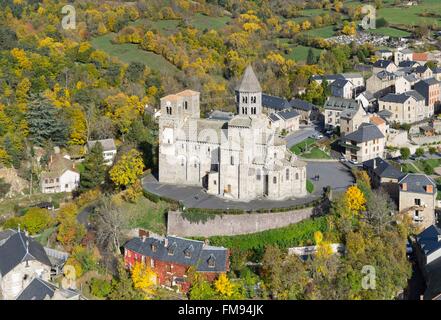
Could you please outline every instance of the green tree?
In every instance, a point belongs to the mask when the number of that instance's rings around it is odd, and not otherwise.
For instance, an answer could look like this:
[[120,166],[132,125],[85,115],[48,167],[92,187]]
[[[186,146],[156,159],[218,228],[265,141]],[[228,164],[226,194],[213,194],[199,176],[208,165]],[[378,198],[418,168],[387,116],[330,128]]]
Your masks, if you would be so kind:
[[106,165],[104,164],[103,149],[102,144],[97,141],[86,156],[83,163],[84,169],[80,176],[80,188],[83,190],[88,190],[96,187],[100,185],[104,181],[106,172]]
[[143,300],[143,294],[139,291],[134,288],[134,284],[130,276],[129,272],[125,269],[123,261],[119,260],[118,259],[117,276],[113,278],[111,284],[112,286],[111,291],[108,297],[111,300]]
[[402,147],[404,148],[400,148],[400,154],[402,159],[405,160],[409,159],[410,153],[410,149],[406,147]]
[[50,215],[49,211],[47,209],[35,208],[30,208],[26,213],[21,219],[22,226],[28,231],[31,235],[36,234],[51,226],[54,222]]
[[61,110],[56,109],[47,99],[33,96],[28,106],[28,110],[26,116],[28,123],[30,140],[35,144],[39,146],[42,146],[49,140],[58,145],[62,146],[66,144],[68,137],[68,125]]
[[308,52],[307,57],[306,63],[309,65],[315,64],[316,63],[316,59],[312,48],[309,48]]
[[415,154],[417,157],[421,157],[423,156],[425,152],[423,148],[417,148]]

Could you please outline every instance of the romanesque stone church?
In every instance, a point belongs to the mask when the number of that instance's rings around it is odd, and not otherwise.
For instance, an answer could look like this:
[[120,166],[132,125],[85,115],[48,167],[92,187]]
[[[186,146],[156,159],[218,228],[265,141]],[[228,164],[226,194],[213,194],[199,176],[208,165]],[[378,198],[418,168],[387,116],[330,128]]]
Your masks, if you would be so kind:
[[262,112],[262,89],[252,67],[248,66],[235,92],[237,113],[232,117],[204,119],[200,117],[200,93],[188,90],[161,98],[161,115],[159,119],[159,182],[167,183],[202,186],[208,193],[230,199],[239,200],[265,199],[278,200],[306,196],[306,163],[300,160],[286,148],[286,142],[278,136],[267,115]]

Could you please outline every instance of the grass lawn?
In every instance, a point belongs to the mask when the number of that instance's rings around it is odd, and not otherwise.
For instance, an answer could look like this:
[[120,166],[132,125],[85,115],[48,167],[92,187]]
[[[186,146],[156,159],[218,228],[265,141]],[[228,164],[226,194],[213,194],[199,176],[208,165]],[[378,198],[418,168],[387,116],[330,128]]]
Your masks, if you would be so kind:
[[418,15],[425,12],[432,13],[437,13],[441,12],[441,1],[437,0],[423,0],[420,4],[416,6],[407,7],[391,6],[385,6],[377,11],[378,18],[384,18],[391,24],[414,25],[419,25],[425,22],[431,24],[433,23],[439,26],[441,23],[440,19],[432,17],[422,17]]
[[162,202],[155,203],[142,196],[141,196],[137,202],[135,203],[124,202],[122,205],[122,212],[128,213],[129,225],[130,228],[143,228],[159,234],[166,234],[166,213],[168,206],[166,203]]
[[301,154],[301,155],[303,158],[312,159],[330,159],[330,157],[328,154],[317,147],[313,147],[309,152]]
[[58,227],[52,227],[43,231],[39,236],[35,238],[38,242],[44,246],[47,246],[48,242],[48,238],[54,233],[57,228]]
[[44,194],[38,193],[38,194],[19,196],[12,199],[7,199],[0,202],[0,216],[8,214],[13,214],[17,208],[25,208],[37,204],[41,202],[47,202],[45,201],[59,203],[69,194],[64,193],[48,194]]
[[369,32],[386,36],[395,37],[405,37],[411,35],[410,33],[405,31],[394,28],[388,27],[382,27],[384,28],[372,29],[368,30],[368,32]]
[[312,29],[305,32],[305,34],[316,37],[328,38],[334,36],[335,34],[334,27],[336,26],[332,25],[331,26],[327,26],[325,27]]
[[[306,61],[310,47],[300,45],[293,48],[292,49],[292,50],[286,57],[295,61]],[[322,50],[314,48],[312,48],[315,57],[319,57]]]
[[301,149],[305,147],[307,145],[313,145],[315,142],[316,141],[312,138],[308,138],[297,144],[292,147],[291,146],[291,151],[297,155],[299,155],[302,153]]
[[149,24],[153,27],[153,28],[158,30],[160,34],[165,35],[169,35],[174,33],[177,29],[177,27],[180,22],[180,20],[160,20],[154,21],[146,19],[139,19],[134,22],[130,23],[130,25],[135,26],[143,25],[144,23]]
[[191,21],[190,24],[196,28],[200,30],[210,29],[217,30],[221,29],[227,25],[227,24],[231,19],[231,18],[227,16],[221,17],[212,17],[201,14],[196,14]]
[[126,63],[139,62],[144,64],[151,69],[164,73],[173,74],[179,71],[177,68],[161,56],[138,48],[137,44],[113,44],[111,41],[115,34],[113,32],[105,35],[93,38],[91,42],[94,48],[101,50],[112,56],[116,57],[120,60]]
[[308,179],[307,178],[306,184],[306,188],[308,193],[313,193],[314,191],[314,184]]

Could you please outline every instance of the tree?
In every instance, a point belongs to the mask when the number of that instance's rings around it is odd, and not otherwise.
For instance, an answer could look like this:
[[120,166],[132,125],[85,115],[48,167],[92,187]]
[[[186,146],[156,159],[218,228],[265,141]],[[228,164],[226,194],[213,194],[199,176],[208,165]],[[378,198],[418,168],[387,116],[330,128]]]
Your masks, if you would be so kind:
[[370,194],[366,206],[367,208],[366,213],[366,217],[369,224],[375,228],[377,234],[381,234],[384,230],[393,220],[392,213],[394,209],[394,206],[389,197],[387,193],[382,190],[376,190]]
[[145,70],[145,66],[143,63],[137,62],[131,62],[128,67],[126,71],[126,76],[129,81],[133,82],[137,82],[141,80],[142,80]]
[[437,153],[437,149],[434,147],[429,147],[429,153],[432,155],[436,153]]
[[364,195],[362,191],[356,186],[350,186],[346,191],[344,197],[347,206],[353,213],[357,214],[361,211],[365,210],[366,200]]
[[99,186],[104,181],[106,172],[106,166],[104,163],[103,148],[100,142],[96,142],[93,146],[89,152],[86,156],[83,163],[84,169],[80,176],[80,188],[83,190],[87,190],[92,189]]
[[48,209],[34,208],[30,208],[22,218],[21,222],[23,226],[31,235],[36,234],[47,228],[53,224],[53,220],[50,215]]
[[112,279],[112,288],[108,298],[112,300],[142,300],[143,298],[142,293],[135,289],[132,279],[129,274],[126,270],[124,264],[123,260],[118,260],[117,271],[117,276]]
[[402,147],[404,148],[400,148],[400,154],[402,159],[405,160],[409,159],[410,153],[410,149],[406,147]]
[[121,244],[120,240],[123,236],[123,229],[127,226],[127,222],[124,215],[119,208],[112,202],[110,198],[104,198],[101,203],[96,209],[96,213],[95,218],[96,218],[97,236],[97,242],[101,244],[104,248],[111,249],[116,252],[120,251]]
[[67,248],[71,248],[79,243],[86,233],[86,231],[83,225],[77,222],[76,218],[72,218],[63,219],[63,222],[59,225],[57,233],[57,239],[61,244]]
[[131,274],[135,289],[138,289],[144,293],[145,295],[150,296],[154,292],[153,288],[156,284],[156,279],[157,277],[154,271],[152,271],[150,267],[140,262],[135,262],[134,266],[132,267]]
[[312,48],[309,48],[308,52],[307,59],[306,63],[309,65],[315,64],[316,63],[316,59]]
[[61,146],[66,144],[68,136],[68,125],[61,111],[55,108],[46,98],[36,97],[31,98],[26,115],[28,123],[30,140],[35,144],[39,146],[43,146],[45,142],[49,140],[56,144]]
[[121,187],[121,186],[125,187],[132,184],[136,182],[137,178],[143,173],[144,165],[140,152],[135,149],[131,149],[130,151],[123,155],[121,159],[113,166],[109,173],[111,179],[116,186]]
[[417,148],[415,154],[417,157],[421,157],[423,156],[425,152],[423,148]]

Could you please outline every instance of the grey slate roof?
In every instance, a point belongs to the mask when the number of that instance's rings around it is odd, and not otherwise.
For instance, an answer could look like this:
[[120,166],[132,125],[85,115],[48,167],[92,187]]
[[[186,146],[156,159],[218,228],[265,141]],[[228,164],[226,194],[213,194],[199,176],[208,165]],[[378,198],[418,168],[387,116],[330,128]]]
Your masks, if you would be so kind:
[[411,73],[411,74],[406,75],[405,74],[404,79],[411,83],[414,83],[419,81],[419,77],[418,79],[415,74]]
[[116,147],[113,139],[104,139],[102,140],[96,140],[88,141],[87,145],[89,150],[98,142],[100,142],[103,148],[103,151],[109,151],[116,150]]
[[[226,272],[228,269],[228,249],[221,247],[205,246],[203,242],[172,236],[168,236],[164,238],[147,237],[144,242],[143,239],[138,237],[132,239],[125,244],[125,248],[138,253],[142,255],[147,256],[160,261],[191,266],[196,266],[197,271]],[[209,258],[215,259],[215,263],[214,267],[209,267]],[[153,251],[153,246],[156,246],[156,251]],[[165,239],[167,239],[168,243],[166,247]],[[191,254],[190,256],[186,256],[186,252]]]
[[424,79],[415,84],[416,85],[421,82],[421,84],[427,85],[431,86],[429,85],[435,85],[440,83],[439,81],[432,77],[433,78]]
[[376,125],[368,123],[362,123],[357,130],[344,136],[344,140],[355,141],[356,143],[360,143],[373,140],[376,139],[384,138],[384,134],[380,131]]
[[398,66],[398,67],[403,68],[410,68],[414,66],[416,64],[418,64],[418,62],[410,60],[404,60],[406,61],[401,61]]
[[386,118],[386,119],[390,117],[391,115],[392,117],[392,112],[386,109],[379,111],[377,114],[384,119]]
[[313,80],[319,80],[334,81],[340,79],[345,79],[343,75],[339,74],[333,74],[331,75],[322,75],[324,76],[318,75],[314,75],[310,78]]
[[39,278],[34,278],[22,292],[18,296],[15,300],[43,300],[48,298],[52,298],[57,290],[59,290],[64,298],[68,299],[79,295],[78,293],[72,290],[60,289],[55,285]]
[[305,111],[312,111],[315,107],[315,105],[309,102],[296,98],[295,98],[290,101],[290,106],[295,109]]
[[267,108],[272,109],[277,111],[286,109],[290,107],[290,103],[284,98],[269,95],[265,94],[262,94],[262,106],[266,107]]
[[420,101],[426,99],[420,94],[415,90],[411,90],[400,94],[390,93],[378,99],[381,101],[393,103],[404,103],[411,97],[413,97],[416,101]]
[[9,237],[9,238],[4,244],[0,246],[0,274],[4,276],[22,262],[36,260],[46,265],[51,266],[51,263],[42,245],[30,237],[28,237],[22,232],[18,232]]
[[373,65],[374,67],[379,68],[387,68],[390,64],[394,63],[390,60],[389,60],[379,59],[381,60],[377,60]]
[[277,112],[277,115],[283,119],[286,120],[291,119],[300,115],[299,114],[296,110],[285,110],[283,111]]
[[385,70],[383,70],[376,74],[376,75],[379,79],[384,80],[388,80],[395,79],[397,76],[393,73],[389,72]]
[[329,96],[324,105],[324,108],[327,109],[339,110],[350,109],[356,110],[360,107],[357,101],[352,99],[348,99],[337,97]]
[[417,235],[416,240],[421,250],[426,256],[440,249],[441,249],[441,242],[438,237],[441,237],[441,229],[434,225],[432,225],[427,228]]
[[281,120],[277,115],[276,113],[271,113],[269,116],[270,120],[274,122],[280,121]]
[[237,86],[236,91],[245,92],[261,92],[262,90],[259,82],[257,78],[251,65],[249,65],[246,69],[239,85]]
[[333,87],[342,88],[348,84],[349,83],[351,83],[351,81],[344,79],[338,79],[334,81],[331,85]]
[[404,174],[402,172],[386,161],[379,157],[363,162],[363,168],[369,170],[373,172],[378,176],[382,178],[389,178],[396,179],[398,180],[402,178]]
[[400,180],[399,183],[400,185],[404,183],[408,184],[407,185],[407,189],[405,192],[400,186],[400,192],[404,192],[421,193],[427,194],[428,193],[425,188],[428,185],[432,185],[433,189],[433,194],[437,191],[435,182],[429,177],[427,175],[423,174],[413,174],[409,173]]
[[373,93],[369,91],[365,91],[363,92],[359,95],[363,95],[368,101],[372,101],[376,99],[373,94]]
[[426,72],[429,68],[429,67],[425,65],[423,66],[417,66],[414,71],[417,73],[422,73]]

